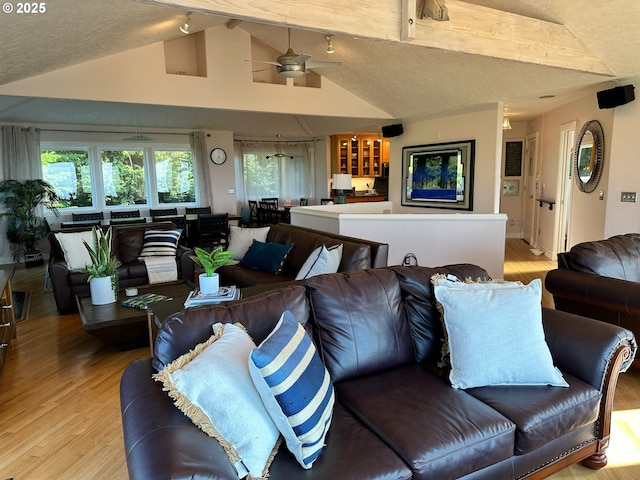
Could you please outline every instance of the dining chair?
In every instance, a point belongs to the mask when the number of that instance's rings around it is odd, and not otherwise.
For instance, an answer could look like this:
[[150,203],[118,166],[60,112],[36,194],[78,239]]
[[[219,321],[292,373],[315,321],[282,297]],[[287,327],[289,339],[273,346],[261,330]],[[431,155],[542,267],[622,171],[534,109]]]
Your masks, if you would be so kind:
[[272,224],[277,224],[279,220],[279,216],[278,212],[277,203],[270,201],[259,201],[259,222],[261,226]]
[[143,217],[130,217],[116,218],[112,217],[109,223],[112,225],[136,224],[146,223],[147,222],[147,218]]
[[202,214],[198,216],[197,229],[197,237],[194,244],[195,246],[204,247],[210,247],[227,244],[229,235],[229,222],[227,213],[223,213],[221,214]]
[[302,206],[308,206],[308,198],[300,198],[300,202],[299,205]]
[[278,197],[268,197],[266,198],[262,198],[261,201],[264,202],[270,202],[275,203],[276,207],[276,210],[279,206],[279,201]]
[[334,199],[332,198],[321,198],[320,203],[322,205],[326,205],[334,203]]
[[141,217],[139,208],[134,210],[130,210],[112,211],[111,214],[111,219],[132,218],[137,218]]
[[238,222],[238,226],[243,227],[250,227],[251,225],[251,216],[250,209],[247,207],[241,207],[240,212],[240,219]]
[[254,200],[248,200],[250,215],[249,225],[250,227],[254,227],[259,226],[259,220],[258,201]]
[[96,212],[92,213],[72,213],[72,220],[74,221],[97,220],[103,220],[104,216],[103,212]]
[[174,216],[178,215],[177,210],[177,208],[166,208],[164,209],[150,209],[150,215],[151,217],[160,216]]
[[188,214],[210,214],[212,213],[210,205],[206,207],[186,207],[185,209],[185,213]]

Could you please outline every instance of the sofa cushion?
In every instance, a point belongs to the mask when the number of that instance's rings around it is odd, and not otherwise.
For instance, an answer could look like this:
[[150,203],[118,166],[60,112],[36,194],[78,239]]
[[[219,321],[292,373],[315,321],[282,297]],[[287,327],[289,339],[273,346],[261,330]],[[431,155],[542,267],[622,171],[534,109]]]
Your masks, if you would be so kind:
[[601,396],[600,392],[586,383],[565,373],[569,388],[556,388],[544,386],[497,386],[468,389],[468,393],[495,409],[516,424],[515,454],[522,455],[532,451],[568,433],[594,423],[598,416]]
[[572,247],[569,254],[569,263],[572,269],[614,278],[636,282],[640,282],[640,234],[633,233],[613,236],[605,240],[580,243]]
[[311,340],[304,329],[289,311],[285,311],[269,336],[255,349],[251,352],[249,359],[249,370],[254,383],[272,419],[285,439],[287,447],[303,468],[309,469],[318,457],[323,447],[325,438],[331,422],[334,400],[334,392],[330,377],[321,361]]
[[343,253],[338,271],[349,271],[366,269],[371,267],[371,251],[369,245],[334,238],[304,229],[287,226],[276,225],[271,228],[267,236],[267,241],[284,244],[291,244],[295,245],[284,264],[283,271],[288,272],[295,276],[312,252],[324,244],[329,248],[336,245],[343,244]]
[[267,235],[271,226],[264,227],[246,228],[230,225],[229,243],[227,249],[228,250],[234,253],[233,259],[242,260],[247,251],[251,246],[254,239],[262,242],[266,242]]
[[89,245],[93,245],[93,230],[68,233],[59,232],[54,234],[63,253],[65,261],[69,270],[82,270],[86,265],[91,264],[91,258],[87,249],[83,242],[87,242]]
[[460,278],[489,279],[488,273],[480,267],[470,264],[456,264],[430,268],[426,267],[402,266],[389,267],[397,274],[405,302],[405,306],[410,327],[417,360],[434,367],[440,359],[444,336],[443,325],[436,307],[436,301],[433,295],[433,286],[431,282],[431,277],[436,274],[451,274]]
[[210,336],[211,326],[216,323],[230,323],[241,322],[255,343],[261,343],[269,334],[278,322],[283,311],[289,310],[301,324],[306,325],[309,318],[309,306],[304,287],[300,286],[290,286],[282,289],[269,291],[263,294],[252,296],[242,301],[210,306],[190,308],[178,314],[169,316],[163,323],[158,332],[153,352],[153,367],[158,370],[190,350],[194,345],[206,341]]
[[266,271],[272,273],[280,273],[284,263],[293,245],[287,245],[269,242],[265,243],[254,239],[251,245],[238,265],[243,267],[252,268]]
[[322,358],[334,382],[359,376],[415,361],[410,333],[397,277],[392,271],[385,269],[371,269],[339,274],[317,276],[306,281],[316,322]]
[[315,249],[310,255],[300,269],[295,278],[297,280],[307,279],[317,275],[333,273],[337,272],[342,258],[343,244],[328,248],[324,245]]
[[278,441],[279,433],[264,406],[250,376],[247,361],[255,345],[244,329],[231,324],[214,326],[214,333],[209,340],[196,346],[193,350],[177,359],[154,376],[155,380],[161,382],[176,406],[207,434],[217,439],[241,478],[248,473],[254,477],[265,477]]
[[455,388],[468,388],[492,385],[541,385],[568,386],[559,370],[555,367],[544,336],[541,307],[541,279],[535,279],[528,285],[510,285],[490,283],[475,283],[453,282],[447,286],[435,286],[434,295],[444,308],[444,320],[450,347],[451,370],[449,378]]
[[175,257],[177,251],[178,243],[182,233],[182,229],[169,230],[147,229],[144,232],[143,248],[138,257],[169,256]]
[[351,413],[387,443],[413,470],[413,479],[448,479],[459,478],[493,464],[509,458],[513,455],[515,426],[510,420],[489,406],[463,391],[451,388],[445,381],[418,364],[411,364],[333,384],[337,398]]

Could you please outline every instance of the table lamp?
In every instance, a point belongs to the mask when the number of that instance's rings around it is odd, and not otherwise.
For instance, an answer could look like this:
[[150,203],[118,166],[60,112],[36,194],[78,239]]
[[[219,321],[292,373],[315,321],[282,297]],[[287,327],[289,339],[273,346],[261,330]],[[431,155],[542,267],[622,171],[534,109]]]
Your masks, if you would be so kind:
[[333,174],[333,184],[332,186],[336,193],[337,194],[336,203],[341,204],[346,204],[346,198],[344,190],[352,190],[352,174]]

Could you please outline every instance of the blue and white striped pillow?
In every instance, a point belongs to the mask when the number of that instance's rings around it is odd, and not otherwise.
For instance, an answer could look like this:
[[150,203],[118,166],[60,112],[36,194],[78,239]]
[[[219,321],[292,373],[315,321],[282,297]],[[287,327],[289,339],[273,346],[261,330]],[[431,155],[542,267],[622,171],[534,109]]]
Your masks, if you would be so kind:
[[274,329],[258,348],[252,351],[249,360],[249,370],[254,383],[272,419],[285,439],[287,447],[304,468],[309,469],[320,453],[331,422],[334,403],[334,392],[330,377],[311,340],[303,328],[289,311],[285,311]]
[[176,256],[177,246],[183,229],[169,230],[161,230],[145,229],[143,248],[139,256],[140,257],[163,256]]

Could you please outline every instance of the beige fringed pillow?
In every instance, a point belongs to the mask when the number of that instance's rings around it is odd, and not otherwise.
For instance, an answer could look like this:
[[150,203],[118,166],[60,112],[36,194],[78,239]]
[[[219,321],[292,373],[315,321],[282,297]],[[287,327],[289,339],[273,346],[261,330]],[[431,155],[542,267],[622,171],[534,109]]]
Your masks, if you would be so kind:
[[258,479],[268,477],[268,469],[280,443],[278,430],[264,406],[250,376],[248,364],[249,355],[256,346],[244,329],[232,324],[216,324],[211,338],[180,357],[153,376],[154,380],[161,382],[176,406],[202,430],[219,441],[238,474],[238,478]]

